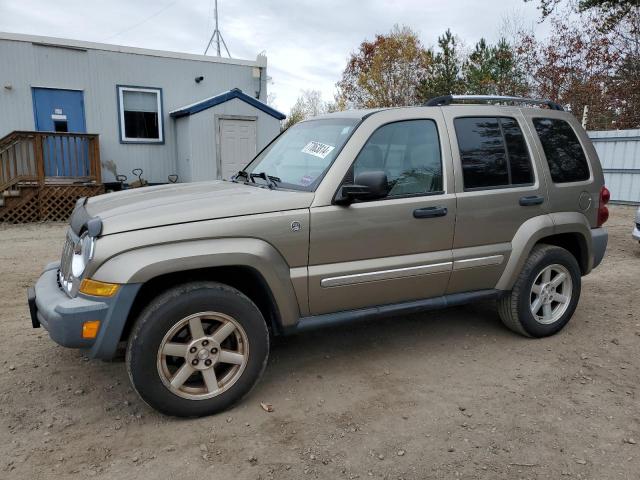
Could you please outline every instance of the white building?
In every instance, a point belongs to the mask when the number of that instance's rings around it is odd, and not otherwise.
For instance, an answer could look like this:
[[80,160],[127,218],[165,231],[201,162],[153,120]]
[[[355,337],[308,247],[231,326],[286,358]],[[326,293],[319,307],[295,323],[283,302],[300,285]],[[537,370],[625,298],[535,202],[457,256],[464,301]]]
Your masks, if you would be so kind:
[[[100,182],[114,182],[116,174],[127,175],[130,181],[135,179],[131,170],[142,169],[144,179],[151,183],[166,183],[169,175],[178,175],[180,182],[222,178],[239,169],[278,134],[283,114],[266,105],[266,56],[259,56],[253,61],[206,56],[8,33],[0,33],[0,135],[0,149],[8,147],[12,132],[62,132],[43,139],[44,177],[82,177],[89,169],[91,147],[84,144],[83,133],[99,135],[98,161],[102,165]],[[11,180],[4,171],[0,183],[9,184]],[[21,154],[17,148],[15,155],[26,156],[27,147]],[[76,133],[65,140],[64,132]]]

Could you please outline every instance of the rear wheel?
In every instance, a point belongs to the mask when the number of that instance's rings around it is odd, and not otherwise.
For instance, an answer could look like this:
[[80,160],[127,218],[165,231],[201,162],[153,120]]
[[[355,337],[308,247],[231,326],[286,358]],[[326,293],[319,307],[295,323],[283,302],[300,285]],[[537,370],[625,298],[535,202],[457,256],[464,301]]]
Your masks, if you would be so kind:
[[541,244],[534,247],[521,272],[512,290],[499,301],[498,310],[503,323],[513,331],[531,337],[542,337],[555,334],[565,326],[573,315],[579,299],[581,287],[581,272],[576,259],[571,253],[560,247]]
[[136,390],[144,401],[161,412],[177,416],[201,416],[219,412],[234,404],[254,386],[265,368],[269,349],[269,336],[265,321],[255,304],[240,292],[228,286],[212,282],[198,282],[177,286],[154,299],[142,313],[133,328],[127,350],[126,362],[130,378]]

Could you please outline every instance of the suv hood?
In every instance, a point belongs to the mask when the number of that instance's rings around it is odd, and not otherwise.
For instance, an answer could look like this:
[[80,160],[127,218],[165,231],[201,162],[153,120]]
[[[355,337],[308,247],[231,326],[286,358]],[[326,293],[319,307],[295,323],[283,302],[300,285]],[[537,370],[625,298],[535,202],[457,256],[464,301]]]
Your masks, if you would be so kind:
[[173,224],[305,208],[310,206],[314,196],[313,192],[303,192],[262,188],[224,181],[203,182],[165,185],[132,189],[89,198],[86,204],[87,213],[91,216],[99,216],[103,222],[102,235]]

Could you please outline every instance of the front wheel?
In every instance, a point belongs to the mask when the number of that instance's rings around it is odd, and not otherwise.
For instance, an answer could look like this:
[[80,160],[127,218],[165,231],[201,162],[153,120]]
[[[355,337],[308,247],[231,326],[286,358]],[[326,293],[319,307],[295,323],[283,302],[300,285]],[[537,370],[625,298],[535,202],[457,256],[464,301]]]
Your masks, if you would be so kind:
[[173,288],[153,300],[144,310],[133,327],[128,344],[126,359],[127,369],[133,386],[144,401],[154,408],[168,415],[194,417],[217,413],[236,403],[255,385],[265,368],[269,350],[269,334],[262,314],[253,302],[240,292],[228,286],[212,282],[194,282]]
[[555,334],[567,324],[576,309],[581,289],[581,273],[576,258],[564,248],[541,244],[534,247],[511,291],[498,301],[498,310],[503,323],[513,331],[529,337],[543,337]]

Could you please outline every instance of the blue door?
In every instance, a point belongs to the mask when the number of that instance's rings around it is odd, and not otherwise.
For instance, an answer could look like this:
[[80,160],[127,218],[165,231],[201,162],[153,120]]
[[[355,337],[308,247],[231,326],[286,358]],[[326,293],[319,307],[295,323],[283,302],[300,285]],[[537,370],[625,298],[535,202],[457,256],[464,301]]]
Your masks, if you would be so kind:
[[36,131],[55,132],[45,138],[43,142],[45,169],[45,176],[52,176],[82,177],[89,175],[89,157],[88,140],[81,136],[74,136],[73,133],[86,133],[83,91],[43,88],[33,88],[33,99]]

